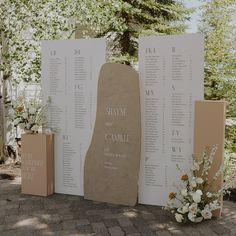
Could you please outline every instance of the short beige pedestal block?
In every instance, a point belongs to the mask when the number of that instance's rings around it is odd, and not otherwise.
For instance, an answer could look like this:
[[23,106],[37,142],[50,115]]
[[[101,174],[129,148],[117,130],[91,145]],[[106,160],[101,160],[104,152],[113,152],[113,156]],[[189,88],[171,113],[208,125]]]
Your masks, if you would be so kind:
[[54,138],[53,134],[22,134],[22,167],[21,171],[22,179],[22,193],[42,196],[46,196],[50,195],[54,193]]
[[[211,181],[219,169],[223,165],[224,159],[224,149],[225,127],[225,103],[222,101],[196,101],[195,106],[195,121],[194,144],[194,153],[198,158],[202,158],[202,154],[205,146],[210,148],[214,145],[217,145],[217,150],[213,160],[212,166],[209,172],[209,181]],[[223,185],[223,173],[218,178],[214,184],[209,190],[214,192],[220,190]],[[213,215],[216,217],[220,217],[222,209],[223,201],[221,203],[221,209],[214,211]]]

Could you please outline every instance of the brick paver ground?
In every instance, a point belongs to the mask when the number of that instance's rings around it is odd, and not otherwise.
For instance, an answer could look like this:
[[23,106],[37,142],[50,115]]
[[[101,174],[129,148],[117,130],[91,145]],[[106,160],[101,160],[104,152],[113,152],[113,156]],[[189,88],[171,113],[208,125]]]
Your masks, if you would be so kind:
[[56,235],[60,235],[64,236],[69,235],[124,236],[150,236],[155,235],[159,236],[182,235],[199,236],[236,235],[236,203],[230,202],[224,202],[223,216],[219,219],[210,221],[200,224],[191,224],[184,226],[175,223],[173,218],[168,212],[164,211],[159,207],[140,205],[132,207],[121,206],[84,200],[83,197],[74,196],[59,194],[55,194],[49,197],[41,197],[26,195],[20,193],[21,183],[21,179],[17,177],[14,181],[6,180],[0,180],[0,236],[7,236]]

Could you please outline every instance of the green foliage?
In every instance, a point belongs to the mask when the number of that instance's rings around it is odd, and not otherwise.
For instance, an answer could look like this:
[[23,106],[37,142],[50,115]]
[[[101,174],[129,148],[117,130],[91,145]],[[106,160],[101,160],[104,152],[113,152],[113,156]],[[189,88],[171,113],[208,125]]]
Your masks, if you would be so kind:
[[205,34],[205,98],[212,100],[225,100],[228,102],[227,111],[227,117],[236,117],[236,86],[235,82],[236,76],[236,36],[236,28],[233,20],[236,4],[235,0],[204,0],[204,3],[202,7],[202,18],[200,27],[200,31]]
[[233,159],[232,154],[228,153],[226,153],[224,159],[224,179],[226,180],[230,178],[234,169],[236,166],[235,160]]
[[0,69],[6,78],[11,78],[15,85],[21,81],[36,81],[36,82],[40,81],[41,74],[40,69],[41,60],[40,53],[40,41],[50,39],[61,39],[70,37],[74,29],[74,25],[71,17],[76,14],[75,10],[77,5],[71,0],[66,1],[48,0],[40,0],[42,1],[34,0],[30,1],[26,0],[0,0],[0,31],[1,35],[0,44],[0,48],[1,52],[0,57]]
[[[236,44],[236,27],[233,19],[236,7],[236,0],[205,0],[202,9],[202,18],[200,27],[200,31],[205,34],[205,98],[211,100],[225,100],[227,103],[227,117],[236,117]],[[236,125],[226,125],[226,136],[225,147],[228,152],[232,153],[236,153]]]
[[178,1],[171,0],[165,1],[145,0],[98,0],[95,5],[91,5],[91,1],[88,1],[87,5],[87,9],[89,8],[92,13],[87,16],[87,22],[97,33],[97,37],[106,36],[109,41],[110,51],[110,60],[122,62],[126,64],[129,64],[137,61],[137,53],[138,45],[137,40],[140,35],[159,34],[177,34],[185,31],[185,27],[184,22],[187,18],[190,11],[186,9],[182,3]]
[[41,63],[40,46],[40,41],[46,39],[65,39],[71,36],[75,27],[73,16],[77,14],[76,10],[78,5],[76,1],[72,0],[61,1],[55,0],[0,0],[0,160],[5,160],[4,150],[6,150],[5,146],[14,140],[12,129],[12,122],[8,121],[9,114],[12,100],[12,88],[22,81],[27,82],[40,82],[41,76],[41,71],[40,67]]
[[236,188],[236,171],[235,173],[236,167],[236,163],[235,154],[234,154],[227,152],[225,153],[224,162],[224,187],[227,189]]
[[236,153],[236,124],[232,125],[226,125],[226,139],[225,148],[229,151],[233,153]]

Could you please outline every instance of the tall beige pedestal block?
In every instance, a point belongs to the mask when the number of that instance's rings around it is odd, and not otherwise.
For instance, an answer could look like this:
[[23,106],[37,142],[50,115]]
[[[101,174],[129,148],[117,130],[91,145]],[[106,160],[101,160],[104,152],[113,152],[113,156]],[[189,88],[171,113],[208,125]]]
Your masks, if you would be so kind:
[[[221,101],[196,101],[195,106],[195,112],[194,149],[194,153],[197,158],[202,158],[202,154],[206,146],[210,148],[214,145],[217,145],[217,150],[213,160],[212,166],[209,172],[209,182],[213,178],[215,174],[223,164],[224,160],[224,150],[225,128],[225,102]],[[223,173],[218,178],[213,186],[209,190],[214,192],[220,190],[223,185]],[[214,211],[213,215],[216,217],[220,217],[222,209],[223,201],[221,203],[221,209]]]
[[22,134],[22,168],[21,172],[22,178],[22,193],[42,196],[46,196],[50,195],[54,193],[54,138],[53,134]]

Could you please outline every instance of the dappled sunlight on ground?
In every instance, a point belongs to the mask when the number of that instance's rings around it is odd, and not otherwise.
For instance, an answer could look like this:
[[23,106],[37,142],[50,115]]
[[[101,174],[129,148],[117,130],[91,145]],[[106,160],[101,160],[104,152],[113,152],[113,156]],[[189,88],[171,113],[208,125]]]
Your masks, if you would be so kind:
[[0,236],[15,235],[84,235],[117,236],[121,235],[138,236],[146,235],[147,236],[157,235],[161,236],[180,235],[236,235],[236,203],[225,200],[223,214],[221,218],[205,222],[201,224],[189,224],[184,226],[175,222],[173,217],[170,213],[165,211],[160,207],[141,205],[131,207],[95,202],[83,199],[83,197],[60,194],[55,194],[48,197],[43,197],[21,194],[21,180],[18,176],[13,180],[0,180]]

